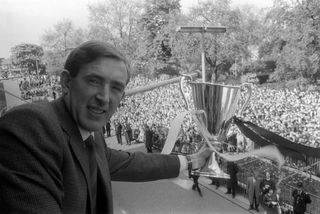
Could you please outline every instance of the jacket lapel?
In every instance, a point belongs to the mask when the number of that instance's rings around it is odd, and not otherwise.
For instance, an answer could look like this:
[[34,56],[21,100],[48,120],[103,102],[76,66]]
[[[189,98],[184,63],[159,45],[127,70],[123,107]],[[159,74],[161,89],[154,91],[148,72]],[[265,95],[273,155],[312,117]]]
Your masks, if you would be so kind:
[[91,191],[89,187],[89,181],[88,183],[89,173],[89,165],[86,154],[86,150],[85,145],[82,138],[79,130],[78,129],[77,125],[71,116],[62,98],[59,98],[51,103],[58,117],[61,126],[68,138],[68,141],[75,157],[79,163],[85,178],[87,184],[87,188],[88,190],[90,195],[91,195]]

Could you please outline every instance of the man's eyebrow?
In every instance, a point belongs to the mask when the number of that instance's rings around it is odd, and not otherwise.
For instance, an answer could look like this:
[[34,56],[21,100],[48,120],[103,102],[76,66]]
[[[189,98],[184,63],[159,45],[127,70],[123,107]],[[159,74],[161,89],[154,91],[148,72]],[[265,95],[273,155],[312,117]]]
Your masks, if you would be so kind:
[[93,73],[90,73],[85,76],[86,77],[92,77],[97,78],[102,80],[104,78],[98,75]]
[[125,88],[125,83],[122,82],[117,80],[111,80],[111,83],[117,85],[121,86],[121,87]]
[[[105,81],[105,78],[97,74],[93,73],[90,73],[86,75],[86,78],[90,78],[91,77],[96,78],[102,81]],[[124,89],[126,85],[125,83],[118,80],[110,80],[111,83],[114,84],[121,86],[122,86]]]
[[120,81],[115,81],[116,84],[119,85],[124,88],[126,87],[126,84]]

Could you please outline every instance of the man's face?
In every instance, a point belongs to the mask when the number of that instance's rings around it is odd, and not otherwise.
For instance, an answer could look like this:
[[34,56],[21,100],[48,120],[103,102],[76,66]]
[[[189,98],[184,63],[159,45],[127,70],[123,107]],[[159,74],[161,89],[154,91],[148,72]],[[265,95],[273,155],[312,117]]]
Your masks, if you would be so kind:
[[268,172],[266,172],[266,179],[269,180],[270,178],[270,173]]
[[68,83],[66,87],[67,92],[65,99],[67,105],[74,119],[81,128],[88,131],[95,131],[101,129],[104,124],[108,121],[116,110],[124,94],[127,78],[128,78],[125,63],[119,60],[112,58],[101,57],[90,63],[83,65],[80,69],[76,77],[69,79]]

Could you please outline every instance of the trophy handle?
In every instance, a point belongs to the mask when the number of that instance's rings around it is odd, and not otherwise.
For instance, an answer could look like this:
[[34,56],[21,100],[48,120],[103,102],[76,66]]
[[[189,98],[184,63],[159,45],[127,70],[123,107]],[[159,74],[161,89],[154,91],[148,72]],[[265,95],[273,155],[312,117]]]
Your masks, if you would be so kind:
[[240,118],[244,110],[248,105],[249,103],[250,98],[251,100],[252,92],[252,84],[248,83],[245,83],[241,84],[240,88],[243,87],[247,87],[248,91],[248,95],[246,100],[239,112],[239,113]]
[[179,87],[181,93],[184,100],[185,101],[187,110],[189,111],[190,107],[190,105],[189,105],[186,97],[186,93],[183,89],[183,83],[186,82],[188,83],[189,82],[193,80],[192,76],[190,75],[182,74],[181,77]]

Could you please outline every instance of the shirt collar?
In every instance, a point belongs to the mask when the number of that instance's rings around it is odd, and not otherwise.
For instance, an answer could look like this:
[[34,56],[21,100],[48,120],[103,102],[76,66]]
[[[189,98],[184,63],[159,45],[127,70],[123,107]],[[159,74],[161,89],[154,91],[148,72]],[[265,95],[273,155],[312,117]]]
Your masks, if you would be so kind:
[[87,139],[90,135],[94,136],[94,133],[92,132],[88,132],[90,131],[85,130],[78,126],[78,128],[79,130],[83,141]]

